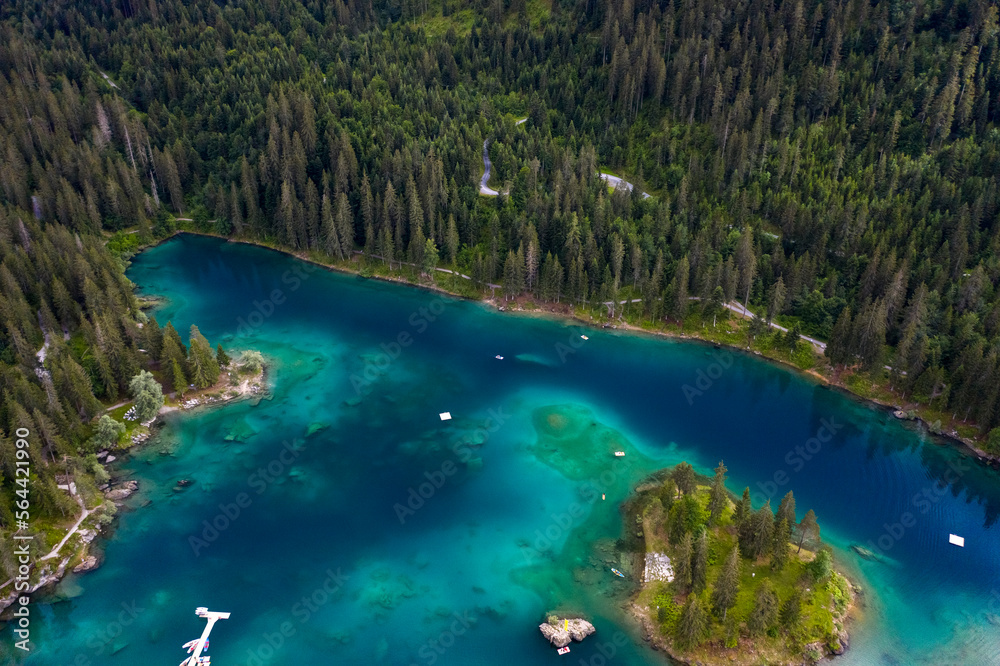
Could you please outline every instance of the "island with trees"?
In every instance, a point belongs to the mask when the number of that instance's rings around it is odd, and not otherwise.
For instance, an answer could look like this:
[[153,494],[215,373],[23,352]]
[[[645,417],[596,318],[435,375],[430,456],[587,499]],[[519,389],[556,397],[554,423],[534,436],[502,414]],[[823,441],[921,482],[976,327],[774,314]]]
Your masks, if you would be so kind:
[[843,652],[849,644],[845,624],[855,596],[851,583],[833,567],[832,551],[820,543],[820,529],[812,509],[797,521],[794,494],[788,491],[775,512],[768,502],[754,509],[748,489],[737,499],[725,489],[726,467],[720,462],[711,480],[700,478],[689,464],[683,463],[657,474],[641,486],[625,506],[628,537],[639,545],[636,550],[645,559],[641,586],[631,605],[650,641],[683,663],[716,664],[800,664]]

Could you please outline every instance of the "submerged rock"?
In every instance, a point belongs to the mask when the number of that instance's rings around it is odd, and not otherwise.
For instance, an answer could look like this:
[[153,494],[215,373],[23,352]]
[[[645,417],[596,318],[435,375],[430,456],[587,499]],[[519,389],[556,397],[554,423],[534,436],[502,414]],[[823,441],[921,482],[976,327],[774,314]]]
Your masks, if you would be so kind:
[[850,549],[863,558],[870,561],[881,562],[882,558],[881,555],[865,547],[858,544],[851,544]]
[[555,647],[562,648],[569,644],[571,640],[579,642],[596,631],[592,624],[580,618],[559,618],[555,616],[550,616],[549,621],[539,625],[539,629],[545,638]]
[[138,487],[137,481],[131,480],[119,487],[105,492],[105,497],[110,500],[115,501],[120,501],[125,499],[135,492]]

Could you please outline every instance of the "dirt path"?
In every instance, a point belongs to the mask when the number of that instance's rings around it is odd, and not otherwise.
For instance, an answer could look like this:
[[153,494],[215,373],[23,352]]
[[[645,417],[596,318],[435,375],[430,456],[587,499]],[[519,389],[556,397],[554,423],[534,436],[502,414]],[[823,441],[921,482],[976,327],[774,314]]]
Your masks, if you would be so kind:
[[82,512],[81,516],[74,525],[58,544],[49,553],[38,560],[40,562],[56,557],[64,544],[68,541],[71,536],[76,533],[82,523],[93,511],[87,510],[81,498],[77,494],[76,499],[81,508]]

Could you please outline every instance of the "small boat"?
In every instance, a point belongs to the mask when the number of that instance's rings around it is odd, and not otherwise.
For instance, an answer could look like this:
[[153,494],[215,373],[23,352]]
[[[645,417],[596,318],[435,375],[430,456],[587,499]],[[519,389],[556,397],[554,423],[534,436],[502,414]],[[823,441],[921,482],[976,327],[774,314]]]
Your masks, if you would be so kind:
[[611,568],[611,571],[617,576],[625,579],[625,575],[621,572],[615,568]]
[[580,335],[581,339],[586,340],[584,341],[589,340],[589,337],[585,335]]
[[562,655],[567,654],[570,652],[570,648],[567,646],[563,647],[562,647],[557,650],[557,654]]
[[623,457],[625,456],[625,452],[623,451],[617,451],[613,453],[617,457]]
[[501,355],[497,355],[494,357],[498,360],[503,360],[504,357]]

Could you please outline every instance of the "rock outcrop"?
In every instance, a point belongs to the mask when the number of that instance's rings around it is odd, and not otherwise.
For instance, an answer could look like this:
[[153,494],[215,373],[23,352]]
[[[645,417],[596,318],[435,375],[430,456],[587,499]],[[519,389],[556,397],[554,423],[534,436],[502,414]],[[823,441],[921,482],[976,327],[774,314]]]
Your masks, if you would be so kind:
[[571,640],[579,642],[596,631],[594,626],[585,620],[578,618],[561,618],[550,616],[549,621],[538,626],[543,635],[554,647],[561,648],[569,644]]
[[82,573],[96,569],[99,565],[97,557],[92,555],[89,555],[83,559],[83,561],[72,569],[72,573]]
[[114,489],[105,492],[105,497],[110,500],[115,501],[120,501],[125,499],[135,492],[138,488],[138,482],[131,480]]

